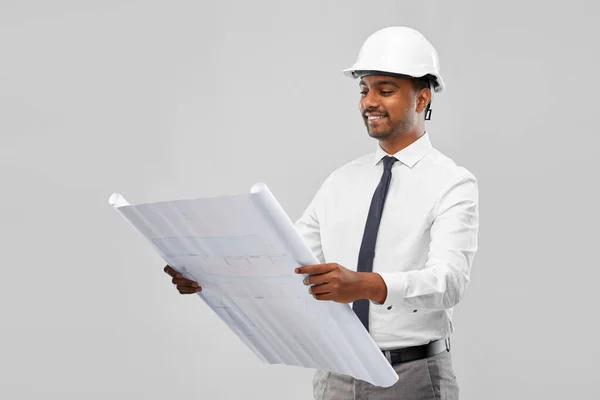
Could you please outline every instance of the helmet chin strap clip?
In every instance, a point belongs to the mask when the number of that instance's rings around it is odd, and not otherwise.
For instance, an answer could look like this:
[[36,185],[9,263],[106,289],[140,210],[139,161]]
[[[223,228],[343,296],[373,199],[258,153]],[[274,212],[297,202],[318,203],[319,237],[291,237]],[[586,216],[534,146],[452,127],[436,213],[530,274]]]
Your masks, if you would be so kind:
[[434,94],[434,85],[431,79],[433,78],[429,77],[429,85],[431,96],[429,103],[429,108],[425,116],[425,120],[427,121],[431,119],[431,115],[432,111],[431,106],[433,100]]

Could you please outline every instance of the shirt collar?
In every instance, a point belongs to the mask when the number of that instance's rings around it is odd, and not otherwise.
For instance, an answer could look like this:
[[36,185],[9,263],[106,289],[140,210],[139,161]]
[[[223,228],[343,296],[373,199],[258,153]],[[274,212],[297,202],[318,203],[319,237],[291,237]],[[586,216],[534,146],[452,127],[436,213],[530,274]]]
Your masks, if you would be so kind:
[[[426,131],[421,137],[411,144],[393,155],[396,159],[411,168],[427,154],[432,147],[428,134]],[[378,143],[373,162],[375,166],[386,156],[391,155],[384,151]]]

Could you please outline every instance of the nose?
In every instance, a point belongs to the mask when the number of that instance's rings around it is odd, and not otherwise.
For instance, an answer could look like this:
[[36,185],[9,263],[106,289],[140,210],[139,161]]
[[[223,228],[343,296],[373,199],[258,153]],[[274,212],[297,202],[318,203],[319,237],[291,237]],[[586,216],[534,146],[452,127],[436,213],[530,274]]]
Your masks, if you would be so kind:
[[380,105],[379,101],[379,97],[378,97],[376,92],[371,90],[371,91],[366,92],[368,93],[362,97],[360,101],[360,111],[363,112],[368,109],[377,109]]

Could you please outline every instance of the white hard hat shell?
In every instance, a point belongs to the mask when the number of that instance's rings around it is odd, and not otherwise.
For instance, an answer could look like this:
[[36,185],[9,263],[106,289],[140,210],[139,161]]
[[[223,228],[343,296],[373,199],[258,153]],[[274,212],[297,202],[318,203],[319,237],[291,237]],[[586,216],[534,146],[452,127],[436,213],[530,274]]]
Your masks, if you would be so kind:
[[419,32],[409,27],[386,27],[370,35],[363,44],[356,61],[352,67],[342,71],[347,76],[353,78],[361,77],[361,71],[378,71],[415,77],[422,77],[429,74],[434,77],[432,81],[434,92],[442,92],[445,86],[441,76],[437,52],[430,42]]

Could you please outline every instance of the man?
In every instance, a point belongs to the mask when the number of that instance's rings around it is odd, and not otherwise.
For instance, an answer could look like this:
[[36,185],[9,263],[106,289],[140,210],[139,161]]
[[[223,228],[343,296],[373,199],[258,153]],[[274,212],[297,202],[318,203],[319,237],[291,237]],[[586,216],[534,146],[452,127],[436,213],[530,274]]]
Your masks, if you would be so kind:
[[[317,370],[313,382],[314,399],[457,399],[459,390],[452,366],[449,337],[453,330],[451,319],[453,308],[464,295],[477,245],[479,222],[477,180],[471,173],[432,147],[424,122],[429,117],[432,94],[444,90],[436,51],[423,35],[407,27],[388,27],[374,33],[364,42],[354,66],[344,71],[346,75],[360,79],[360,110],[369,135],[379,141],[376,151],[346,164],[329,175],[295,226],[322,264],[299,267],[296,272],[307,276],[303,281],[317,300],[352,303],[352,308],[399,375],[399,381],[387,389],[345,375]],[[201,290],[197,283],[184,279],[168,266],[164,270],[170,274],[180,293],[194,293]]]

